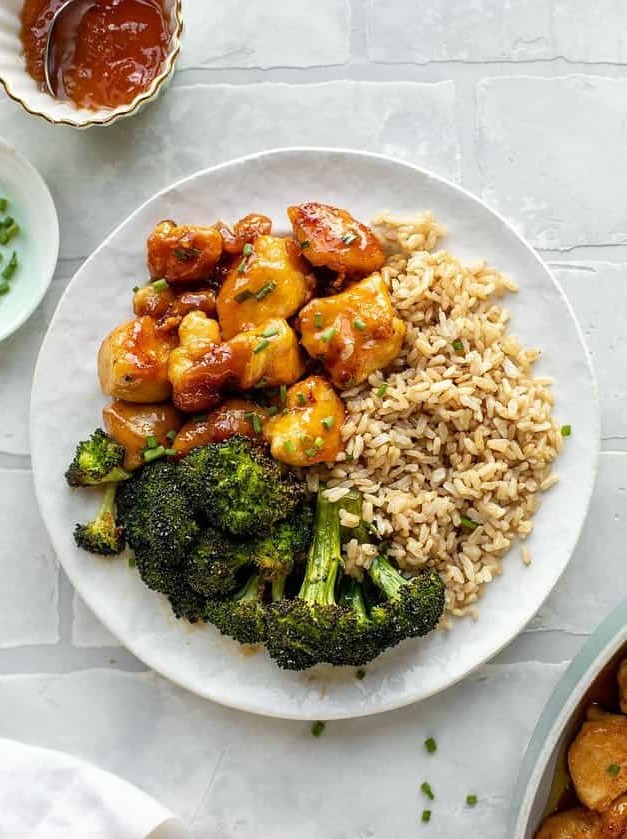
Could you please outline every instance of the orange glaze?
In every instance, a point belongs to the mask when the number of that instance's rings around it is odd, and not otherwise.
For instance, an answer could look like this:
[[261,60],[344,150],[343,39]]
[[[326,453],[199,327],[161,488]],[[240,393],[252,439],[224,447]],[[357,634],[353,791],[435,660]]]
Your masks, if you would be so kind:
[[[59,96],[72,100],[78,106],[94,109],[102,107],[114,108],[131,102],[138,94],[147,89],[162,69],[167,55],[171,35],[159,0],[93,0],[92,4],[77,22],[71,44],[58,44],[64,52],[64,60],[59,70]],[[21,36],[27,68],[32,77],[45,89],[43,57],[48,30],[55,11],[61,6],[63,0],[25,0],[22,12]]]

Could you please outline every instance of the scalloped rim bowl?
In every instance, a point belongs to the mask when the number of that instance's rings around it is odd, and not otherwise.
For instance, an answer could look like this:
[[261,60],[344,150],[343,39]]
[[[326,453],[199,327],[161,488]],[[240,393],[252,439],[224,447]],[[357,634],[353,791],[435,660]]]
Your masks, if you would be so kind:
[[24,0],[4,0],[0,9],[0,81],[9,97],[20,104],[27,112],[40,117],[52,124],[62,124],[77,128],[86,128],[93,125],[109,125],[121,118],[134,114],[146,104],[156,99],[164,85],[171,78],[180,51],[183,26],[181,0],[162,0],[162,4],[169,23],[172,34],[169,52],[164,69],[153,81],[149,88],[136,96],[132,102],[113,109],[104,108],[96,110],[75,107],[73,103],[53,98],[46,92],[41,91],[37,83],[27,71],[23,56],[23,49],[20,37],[20,15]]
[[558,683],[541,716],[531,737],[523,759],[511,808],[509,836],[513,839],[532,839],[541,822],[548,799],[561,749],[573,735],[571,723],[584,696],[601,671],[627,643],[627,598],[604,620],[576,655]]

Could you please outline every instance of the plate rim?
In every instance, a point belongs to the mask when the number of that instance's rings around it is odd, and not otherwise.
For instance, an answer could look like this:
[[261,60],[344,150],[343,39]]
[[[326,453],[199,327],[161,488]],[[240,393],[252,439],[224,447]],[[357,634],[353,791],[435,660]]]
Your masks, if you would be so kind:
[[[39,351],[32,381],[29,411],[29,433],[31,441],[35,440],[33,402],[43,356],[58,317],[58,313],[76,278],[109,243],[112,238],[156,199],[198,177],[245,163],[296,153],[337,155],[378,160],[398,167],[410,169],[463,195],[499,221],[514,237],[546,274],[569,313],[579,341],[591,385],[594,413],[594,444],[588,479],[587,496],[579,523],[571,538],[567,559],[534,611],[527,619],[518,622],[506,638],[463,673],[446,679],[440,685],[428,690],[406,691],[372,708],[344,712],[320,709],[318,716],[320,720],[349,719],[389,712],[425,700],[461,682],[497,655],[519,636],[548,598],[570,563],[588,516],[598,473],[601,444],[601,422],[598,383],[590,352],[581,327],[571,304],[549,266],[531,245],[500,212],[492,208],[480,197],[455,182],[424,167],[384,153],[344,147],[298,145],[277,147],[239,156],[195,171],[169,184],[152,194],[121,221],[90,254],[73,276],[60,299]],[[49,538],[59,562],[75,590],[106,629],[129,651],[152,670],[193,694],[231,708],[271,718],[308,720],[312,717],[294,709],[293,714],[262,707],[244,698],[223,697],[210,689],[203,690],[174,674],[149,651],[138,651],[134,642],[120,638],[100,609],[94,607],[63,563],[46,519],[37,478],[37,457],[33,448],[31,455],[33,480],[37,504]]]

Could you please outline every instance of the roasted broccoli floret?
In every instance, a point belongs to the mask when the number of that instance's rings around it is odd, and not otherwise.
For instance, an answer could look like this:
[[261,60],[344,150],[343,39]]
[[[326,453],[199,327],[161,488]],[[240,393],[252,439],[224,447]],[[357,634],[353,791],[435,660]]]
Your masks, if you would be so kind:
[[442,614],[445,600],[445,587],[439,575],[433,570],[424,571],[414,577],[406,578],[383,556],[376,556],[367,571],[368,576],[383,596],[382,602],[373,606],[370,611],[370,617],[377,625],[387,646],[391,646],[406,638],[411,638],[425,635],[435,628]]
[[247,547],[251,557],[264,579],[273,580],[284,577],[291,572],[295,562],[304,558],[312,540],[313,512],[310,502],[304,502],[285,519],[276,523],[268,533],[248,541]]
[[196,448],[180,461],[181,476],[189,498],[199,512],[205,515],[210,523],[237,536],[256,534],[268,529],[277,521],[288,516],[305,497],[305,484],[291,471],[271,457],[265,445],[240,436],[235,436],[221,443]]
[[100,509],[95,519],[86,524],[77,524],[74,531],[74,538],[77,545],[87,551],[105,556],[118,554],[125,548],[124,528],[116,524],[115,509],[115,500],[117,488],[117,484],[108,484],[105,490]]
[[125,455],[125,448],[99,428],[94,431],[89,440],[81,441],[76,448],[74,459],[65,473],[67,483],[73,487],[94,485],[104,483],[113,483],[123,481],[130,477],[130,473],[123,469],[122,465]]
[[181,487],[176,464],[163,461],[155,461],[144,467],[120,487],[118,494],[118,517],[126,532],[129,545],[134,549],[138,571],[145,584],[150,588],[170,596],[178,604],[174,611],[191,619],[197,618],[203,603],[189,587],[185,575],[184,561],[198,535],[199,529],[194,517],[193,509]]
[[241,589],[229,599],[220,601],[216,600],[208,602],[205,612],[205,617],[218,628],[221,633],[233,638],[241,643],[250,644],[261,642],[265,640],[265,614],[266,610],[263,600],[265,583],[260,574],[254,573],[249,578]]
[[304,578],[298,596],[291,600],[285,598],[271,605],[268,611],[267,647],[270,654],[282,668],[296,670],[305,669],[320,661],[328,661],[337,655],[330,649],[334,643],[336,627],[346,608],[336,604],[335,591],[341,564],[339,505],[329,500],[319,492],[316,505],[313,539],[308,555]]
[[198,541],[189,554],[185,563],[185,572],[188,583],[197,593],[207,598],[212,598],[230,595],[238,586],[238,573],[253,562],[246,543],[237,542],[214,528],[208,528],[202,532]]
[[359,581],[345,578],[339,587],[342,566],[339,509],[345,507],[345,499],[331,503],[322,492],[318,494],[313,539],[308,555],[304,579],[297,597],[293,599],[284,598],[269,606],[266,618],[268,651],[282,668],[299,670],[321,661],[337,665],[363,665],[403,639],[426,634],[438,623],[444,604],[444,586],[436,572],[424,572],[416,578],[406,579],[384,556],[376,557],[367,573],[378,596],[377,602],[371,603]]

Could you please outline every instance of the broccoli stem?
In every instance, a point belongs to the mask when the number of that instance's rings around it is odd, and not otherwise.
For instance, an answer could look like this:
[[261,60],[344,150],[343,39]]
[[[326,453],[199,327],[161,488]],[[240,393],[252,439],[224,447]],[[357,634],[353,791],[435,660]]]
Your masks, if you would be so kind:
[[335,586],[341,562],[341,546],[338,502],[331,502],[320,492],[317,499],[314,526],[314,537],[309,551],[304,578],[299,595],[302,599],[311,604],[328,605],[335,605]]
[[364,599],[361,584],[354,578],[350,578],[346,577],[343,584],[345,588],[342,595],[341,604],[349,607],[355,612],[359,623],[370,620]]
[[115,526],[115,502],[118,485],[117,483],[106,483],[102,503],[96,519],[99,522],[108,517],[114,528]]
[[258,574],[253,574],[242,588],[233,598],[236,602],[250,602],[262,599],[264,584],[262,577]]
[[386,596],[390,600],[398,600],[401,595],[401,590],[402,586],[408,584],[405,579],[391,564],[387,559],[378,554],[373,560],[368,570],[368,574],[374,583]]
[[275,602],[283,599],[285,586],[287,580],[288,574],[282,574],[282,575],[273,580],[271,588],[272,601]]

